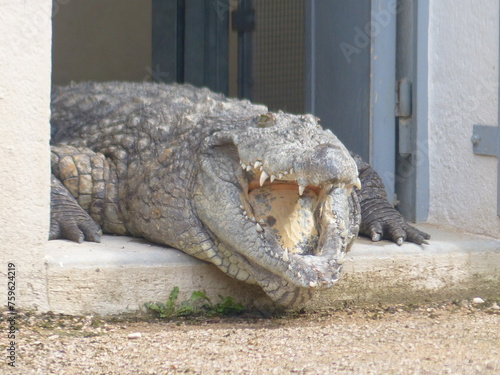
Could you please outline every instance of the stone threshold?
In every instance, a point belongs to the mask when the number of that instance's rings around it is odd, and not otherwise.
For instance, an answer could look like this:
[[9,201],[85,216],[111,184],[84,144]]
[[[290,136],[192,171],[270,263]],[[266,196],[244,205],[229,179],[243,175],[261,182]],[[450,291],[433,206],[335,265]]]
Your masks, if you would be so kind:
[[[249,307],[270,305],[270,301],[260,288],[237,281],[227,276],[212,265],[189,256],[178,250],[149,243],[142,239],[120,236],[103,236],[102,244],[88,243],[78,244],[62,240],[47,242],[45,260],[49,309],[56,313],[106,315],[143,312],[145,302],[165,302],[174,285],[180,288],[179,301],[188,299],[193,290],[202,290],[216,303],[219,296],[229,296]],[[333,288],[318,292],[306,308],[316,309],[349,305],[392,304],[413,304],[468,299],[480,297],[486,300],[500,299],[500,240],[487,237],[467,234],[423,223],[419,228],[430,233],[432,237],[429,245],[420,246],[413,244],[396,245],[385,241],[374,243],[364,238],[359,238],[346,258],[341,279]]]

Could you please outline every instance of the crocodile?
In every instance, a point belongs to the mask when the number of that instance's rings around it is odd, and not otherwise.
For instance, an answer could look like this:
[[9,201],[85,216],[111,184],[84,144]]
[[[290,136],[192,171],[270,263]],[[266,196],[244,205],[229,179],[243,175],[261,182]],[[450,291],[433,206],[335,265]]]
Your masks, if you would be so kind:
[[410,225],[388,201],[382,181],[373,169],[358,156],[350,152],[330,130],[323,129],[317,117],[269,111],[267,107],[244,100],[227,98],[208,89],[178,84],[108,82],[104,83],[87,82],[53,88],[52,99],[51,136],[52,178],[50,239],[64,238],[79,242],[84,240],[99,242],[103,232],[142,237],[152,242],[171,246],[214,265],[233,278],[252,284],[258,284],[277,305],[290,307],[304,305],[314,291],[331,287],[338,280],[346,254],[359,233],[374,240],[389,239],[400,245],[406,240],[423,245],[430,236]]

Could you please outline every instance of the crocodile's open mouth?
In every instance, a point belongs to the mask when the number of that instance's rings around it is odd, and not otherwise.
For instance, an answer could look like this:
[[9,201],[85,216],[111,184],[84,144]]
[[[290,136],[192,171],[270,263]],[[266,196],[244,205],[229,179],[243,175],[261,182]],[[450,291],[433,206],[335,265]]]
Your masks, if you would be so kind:
[[[240,200],[245,219],[254,222],[256,230],[268,245],[269,254],[281,263],[288,264],[288,271],[296,270],[293,279],[302,279],[306,286],[313,287],[330,286],[335,280],[322,278],[322,273],[327,274],[328,263],[340,268],[350,241],[357,233],[350,229],[352,222],[348,201],[354,186],[360,188],[359,179],[356,184],[347,184],[341,181],[326,181],[318,186],[299,184],[293,169],[276,173],[270,173],[264,170],[262,162],[258,161],[250,164],[240,162],[247,188],[242,190]],[[301,274],[301,269],[312,271],[310,275]],[[304,267],[305,263],[311,267]]]

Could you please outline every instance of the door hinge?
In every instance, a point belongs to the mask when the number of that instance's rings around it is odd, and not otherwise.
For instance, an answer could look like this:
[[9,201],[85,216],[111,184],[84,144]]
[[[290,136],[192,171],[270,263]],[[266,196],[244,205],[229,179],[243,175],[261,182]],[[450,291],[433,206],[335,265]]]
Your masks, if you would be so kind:
[[231,12],[232,22],[232,29],[240,33],[250,32],[254,31],[255,27],[255,13],[254,9],[238,9]]
[[412,82],[407,77],[397,81],[396,94],[396,117],[412,117]]
[[412,113],[412,83],[408,78],[404,78],[397,81],[396,94],[396,117],[398,117],[398,152],[401,157],[408,158],[412,153],[411,135]]

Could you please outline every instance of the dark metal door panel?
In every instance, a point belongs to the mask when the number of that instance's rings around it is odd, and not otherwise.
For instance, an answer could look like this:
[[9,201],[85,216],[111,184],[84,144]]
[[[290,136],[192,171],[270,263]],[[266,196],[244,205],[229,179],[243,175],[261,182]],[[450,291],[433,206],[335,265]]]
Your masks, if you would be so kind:
[[396,15],[395,2],[390,0],[352,0],[348,1],[306,0],[306,110],[320,117],[323,125],[332,130],[347,147],[370,163],[383,179],[389,199],[393,202],[394,192],[394,182],[396,137],[394,108],[395,102],[396,26]]
[[343,143],[351,150],[362,156],[365,160],[369,160],[370,70],[370,39],[364,32],[365,25],[369,23],[371,6],[370,2],[365,0],[341,1],[311,0],[307,2],[306,39],[308,77],[306,111],[311,112],[320,117],[323,126],[332,130]]

